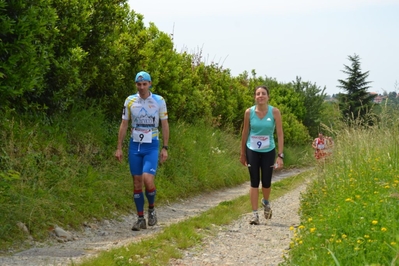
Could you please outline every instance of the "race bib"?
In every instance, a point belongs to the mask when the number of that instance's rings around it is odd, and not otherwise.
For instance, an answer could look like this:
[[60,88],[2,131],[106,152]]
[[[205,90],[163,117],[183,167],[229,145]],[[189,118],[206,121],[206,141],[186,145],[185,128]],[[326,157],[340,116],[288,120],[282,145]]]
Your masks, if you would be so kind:
[[325,148],[324,144],[318,144],[317,147],[319,149],[324,149]]
[[150,129],[142,129],[134,128],[132,133],[132,137],[134,142],[147,143],[151,143],[152,141],[152,130]]
[[251,149],[256,150],[268,148],[270,145],[270,136],[251,136],[250,141],[250,145]]

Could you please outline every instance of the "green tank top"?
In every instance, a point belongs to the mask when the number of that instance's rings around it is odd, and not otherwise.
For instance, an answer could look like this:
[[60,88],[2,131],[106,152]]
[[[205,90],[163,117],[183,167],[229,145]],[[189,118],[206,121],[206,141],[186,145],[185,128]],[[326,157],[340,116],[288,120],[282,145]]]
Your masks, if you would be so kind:
[[249,134],[246,145],[250,149],[254,151],[261,152],[269,152],[275,148],[274,134],[275,128],[275,122],[273,114],[273,106],[269,105],[267,115],[261,119],[257,116],[255,110],[255,106],[252,106],[250,110],[250,123]]

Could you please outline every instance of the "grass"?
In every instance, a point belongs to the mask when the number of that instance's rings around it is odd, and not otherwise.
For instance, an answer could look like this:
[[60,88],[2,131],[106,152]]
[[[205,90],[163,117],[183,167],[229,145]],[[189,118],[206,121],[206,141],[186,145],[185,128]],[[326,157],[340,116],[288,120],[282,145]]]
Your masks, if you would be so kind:
[[[16,225],[22,222],[36,241],[46,241],[48,229],[56,224],[67,229],[79,229],[82,224],[92,219],[109,219],[134,211],[131,197],[132,183],[126,160],[122,163],[117,163],[112,156],[115,148],[118,124],[104,124],[105,119],[96,111],[89,109],[75,112],[71,121],[61,116],[52,121],[22,118],[18,121],[7,117],[1,117],[0,129],[0,250],[11,248],[23,248],[27,236]],[[399,126],[391,113],[387,118],[381,119],[377,126],[365,128],[352,126],[335,132],[335,149],[333,155],[319,164],[314,174],[315,178],[301,198],[301,224],[295,229],[290,251],[281,265],[399,265]],[[158,190],[157,203],[162,204],[204,192],[241,184],[249,179],[247,169],[238,163],[240,139],[228,131],[212,128],[203,123],[190,124],[176,123],[171,125],[170,159],[159,168],[156,180]],[[181,250],[198,245],[204,237],[214,235],[213,227],[226,225],[250,209],[248,195],[223,203],[203,214],[167,228],[153,238],[145,239],[128,247],[101,254],[95,264],[112,265],[137,264],[161,265],[181,256]],[[312,161],[312,149],[308,147],[285,148],[285,166],[306,166]],[[293,178],[273,184],[273,197],[286,192],[304,177]],[[147,249],[156,249],[155,255],[148,256]]]
[[[60,115],[51,119],[36,117],[22,117],[14,118],[6,114],[0,118],[0,253],[7,253],[8,249],[18,250],[29,247],[28,235],[16,225],[23,223],[35,241],[45,241],[48,237],[48,230],[57,225],[67,230],[80,230],[83,223],[93,220],[110,219],[135,211],[132,196],[133,186],[126,157],[128,138],[124,143],[125,158],[122,163],[117,162],[113,155],[115,151],[119,122],[109,124],[97,109],[88,108],[84,110],[75,110],[66,117]],[[156,178],[157,194],[157,205],[222,188],[236,186],[248,180],[249,176],[246,168],[239,164],[240,140],[237,135],[225,129],[213,128],[204,123],[189,124],[179,122],[170,124],[169,160],[159,167]],[[287,157],[285,165],[303,165],[307,161],[294,157],[290,158],[290,148],[285,151]]]
[[[378,127],[350,127],[336,133],[334,154],[325,161],[320,162],[314,171],[310,174],[313,178],[305,193],[302,193],[300,210],[301,222],[297,228],[291,227],[295,234],[290,245],[291,249],[281,266],[290,265],[388,265],[392,266],[399,265],[399,146],[398,127],[393,124],[388,128],[380,124]],[[162,254],[149,255],[145,253],[135,256],[137,250],[154,248],[150,243],[160,243],[153,239],[134,244],[124,250],[120,249],[102,254],[97,260],[85,262],[89,265],[106,262],[104,265],[166,265],[171,258],[180,258],[180,250],[200,244],[203,238],[215,235],[214,225],[222,226],[236,219],[250,208],[247,195],[235,200],[224,203],[198,217],[195,217],[175,226],[168,228],[155,238],[162,243],[157,247]],[[274,184],[272,196],[277,197],[291,188],[280,182]],[[215,219],[216,214],[224,213],[223,220]],[[304,176],[294,178],[302,184]],[[285,181],[295,183],[290,179]],[[163,247],[168,247],[165,252]],[[228,206],[229,212],[225,211]],[[305,176],[309,178],[309,173]]]
[[335,151],[332,157],[326,162],[319,165],[317,174],[318,178],[309,186],[301,201],[301,225],[295,229],[295,236],[291,243],[291,251],[284,265],[399,265],[399,141],[397,128],[384,128],[376,127],[364,129],[359,128],[342,130],[337,137]]
[[[145,238],[140,241],[121,248],[102,253],[98,256],[80,263],[80,266],[89,265],[167,265],[170,260],[174,258],[182,258],[182,250],[199,245],[204,238],[212,236],[218,233],[220,227],[228,224],[237,219],[243,214],[251,210],[249,196],[245,195],[230,201],[226,201],[221,203],[217,206],[199,215],[169,226],[165,228],[161,232],[150,238]],[[273,191],[271,195],[271,200],[280,197],[303,183],[309,177],[307,172],[279,181],[273,184]]]
[[[74,112],[72,120],[61,116],[50,121],[23,117],[18,120],[3,116],[0,121],[0,250],[23,248],[27,237],[16,225],[20,222],[27,226],[31,236],[37,241],[46,241],[48,229],[56,224],[67,229],[79,229],[83,223],[94,219],[109,219],[134,211],[131,197],[132,183],[126,160],[120,164],[112,158],[115,147],[118,124],[106,124],[101,114],[91,109]],[[290,251],[282,265],[399,265],[399,127],[394,114],[383,113],[375,127],[358,127],[354,125],[335,132],[335,149],[333,155],[319,164],[314,174],[315,178],[301,198],[301,224],[295,229]],[[190,124],[176,123],[171,125],[170,159],[160,167],[156,180],[158,191],[156,204],[162,204],[204,192],[241,184],[249,179],[247,170],[238,163],[240,139],[228,131],[212,128],[203,123]],[[202,239],[215,233],[214,226],[224,226],[250,209],[248,195],[232,201],[225,202],[203,214],[167,228],[153,238],[145,239],[128,247],[101,254],[96,263],[100,265],[123,265],[130,262],[134,265],[163,265],[171,258],[181,257],[181,250],[200,244]],[[306,166],[312,161],[312,150],[308,147],[285,147],[285,166]],[[273,197],[286,192],[297,183],[301,181],[302,176],[273,184]],[[149,248],[156,250],[152,256],[148,255]]]

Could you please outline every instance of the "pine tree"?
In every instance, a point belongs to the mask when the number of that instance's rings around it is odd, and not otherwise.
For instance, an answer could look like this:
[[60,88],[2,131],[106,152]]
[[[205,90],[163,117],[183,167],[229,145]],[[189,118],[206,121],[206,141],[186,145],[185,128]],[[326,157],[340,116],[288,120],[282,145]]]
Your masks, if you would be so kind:
[[351,66],[344,65],[345,69],[341,71],[349,76],[344,80],[337,80],[340,84],[338,87],[346,91],[346,93],[339,93],[338,98],[340,109],[344,118],[349,119],[359,120],[366,123],[370,123],[368,116],[370,113],[375,95],[370,94],[367,90],[371,86],[367,86],[372,82],[367,80],[369,75],[369,71],[361,73],[360,61],[360,57],[356,54],[352,56],[348,56],[348,58],[351,62]]

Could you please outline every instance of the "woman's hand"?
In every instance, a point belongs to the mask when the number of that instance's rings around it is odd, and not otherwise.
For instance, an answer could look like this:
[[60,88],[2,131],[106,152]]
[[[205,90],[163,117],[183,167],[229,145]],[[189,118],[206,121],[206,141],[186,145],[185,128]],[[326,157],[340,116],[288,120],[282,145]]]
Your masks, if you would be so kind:
[[246,157],[245,155],[241,154],[240,159],[241,164],[245,166],[247,166],[247,162]]
[[284,164],[284,162],[282,158],[278,157],[277,158],[275,162],[274,168],[277,169],[282,169]]

